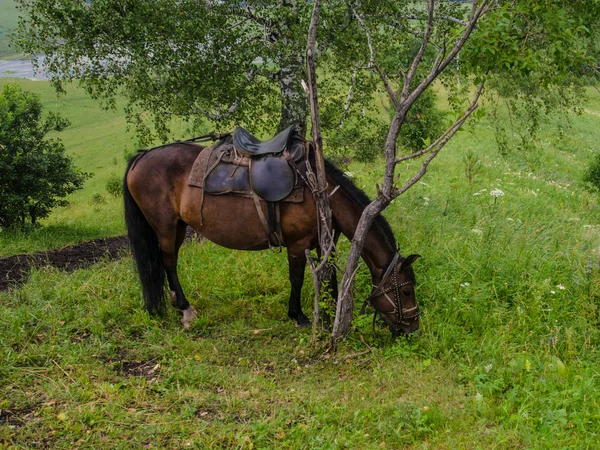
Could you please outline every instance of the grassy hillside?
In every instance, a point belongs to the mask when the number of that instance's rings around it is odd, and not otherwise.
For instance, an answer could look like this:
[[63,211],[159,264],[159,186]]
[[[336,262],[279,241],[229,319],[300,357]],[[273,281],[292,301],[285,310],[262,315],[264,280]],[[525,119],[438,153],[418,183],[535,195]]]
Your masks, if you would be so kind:
[[14,48],[11,47],[9,35],[15,30],[18,22],[18,12],[14,0],[0,0],[0,59],[10,58],[18,55]]
[[[414,265],[418,280],[417,294],[424,313],[420,335],[394,341],[380,327],[373,335],[370,316],[355,316],[356,328],[334,355],[309,345],[310,332],[294,328],[285,318],[288,284],[285,254],[236,252],[203,241],[184,244],[180,261],[180,275],[185,291],[202,316],[191,330],[182,331],[176,312],[159,319],[149,318],[141,309],[140,290],[129,257],[68,274],[49,269],[37,271],[23,288],[0,295],[0,444],[20,448],[288,448],[292,449],[417,448],[596,448],[600,439],[599,325],[600,285],[600,209],[598,195],[584,190],[579,181],[600,140],[600,95],[590,91],[592,98],[583,105],[583,114],[572,118],[573,126],[562,137],[555,122],[544,127],[538,153],[499,155],[493,140],[493,124],[488,118],[463,130],[433,165],[423,181],[385,211],[404,254],[418,253],[424,256]],[[81,130],[65,139],[83,167],[98,174],[69,208],[48,219],[49,227],[81,228],[83,234],[121,231],[119,202],[106,197],[106,204],[90,204],[92,196],[102,194],[102,177],[123,168],[122,152],[130,147],[121,118],[91,108],[82,97],[73,110]],[[372,194],[381,164],[351,164],[356,183]],[[363,267],[357,278],[357,299],[367,296],[371,280]],[[307,279],[303,300],[307,311],[311,305],[311,285]],[[341,243],[341,262],[349,246]],[[399,172],[407,177],[411,170],[404,165]],[[489,195],[495,188],[505,195]]]

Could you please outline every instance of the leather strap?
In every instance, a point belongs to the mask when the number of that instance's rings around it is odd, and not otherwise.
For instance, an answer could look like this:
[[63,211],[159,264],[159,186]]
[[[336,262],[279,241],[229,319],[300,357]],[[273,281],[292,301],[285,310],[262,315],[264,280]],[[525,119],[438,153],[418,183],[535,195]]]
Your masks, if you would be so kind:
[[[277,231],[278,225],[276,224],[274,228],[270,226],[269,222],[263,212],[262,207],[259,196],[253,191],[252,197],[260,220],[267,234],[268,243],[270,248],[281,248],[282,244],[282,240]],[[272,219],[276,220],[277,215],[275,212],[275,217]]]

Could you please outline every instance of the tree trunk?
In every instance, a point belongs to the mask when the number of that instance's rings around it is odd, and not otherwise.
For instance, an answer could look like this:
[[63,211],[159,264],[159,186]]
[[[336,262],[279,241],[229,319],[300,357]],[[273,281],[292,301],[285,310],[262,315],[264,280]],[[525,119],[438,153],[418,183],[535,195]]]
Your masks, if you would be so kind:
[[305,136],[306,130],[306,120],[308,107],[304,90],[301,83],[303,75],[305,72],[304,67],[305,63],[303,54],[287,55],[280,60],[280,69],[277,75],[277,80],[279,85],[281,97],[281,118],[278,127],[279,132],[290,126],[296,124],[300,125],[300,133]]

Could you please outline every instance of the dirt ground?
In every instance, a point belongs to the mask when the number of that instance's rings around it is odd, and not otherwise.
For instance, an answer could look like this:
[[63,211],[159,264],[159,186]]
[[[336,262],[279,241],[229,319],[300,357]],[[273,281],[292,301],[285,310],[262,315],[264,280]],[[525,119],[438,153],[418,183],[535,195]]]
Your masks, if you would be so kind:
[[5,290],[23,283],[27,279],[29,272],[32,267],[54,266],[62,270],[69,271],[87,267],[106,257],[115,259],[127,253],[129,244],[126,235],[117,237],[94,240],[52,251],[18,255],[0,258],[0,290]]
[[[16,255],[8,257],[0,257],[0,291],[6,290],[12,287],[17,287],[26,281],[31,268],[36,267],[52,266],[69,272],[92,265],[104,258],[116,259],[129,254],[129,242],[127,236],[118,236],[120,237],[104,238],[90,241],[56,250],[27,254]],[[186,233],[186,239],[202,240],[189,226]]]

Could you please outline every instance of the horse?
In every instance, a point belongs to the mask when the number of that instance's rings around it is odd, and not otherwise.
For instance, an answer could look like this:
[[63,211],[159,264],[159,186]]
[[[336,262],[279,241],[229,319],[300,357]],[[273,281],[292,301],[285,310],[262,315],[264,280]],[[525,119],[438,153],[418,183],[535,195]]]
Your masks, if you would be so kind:
[[[189,141],[180,141],[140,152],[129,160],[123,182],[123,191],[126,227],[143,292],[145,306],[150,314],[163,314],[166,308],[165,275],[170,289],[171,304],[182,313],[182,325],[189,328],[198,313],[188,301],[179,282],[177,271],[178,253],[189,226],[203,237],[222,247],[241,250],[265,250],[273,245],[254,199],[234,194],[210,195],[202,192],[202,188],[189,185],[188,180],[192,167],[200,153],[211,149]],[[412,333],[418,329],[420,314],[415,295],[415,277],[412,264],[420,255],[400,256],[390,225],[383,216],[378,215],[369,229],[361,256],[370,272],[374,289],[366,301],[387,324],[393,336]],[[311,322],[302,310],[300,299],[307,261],[306,250],[318,249],[318,213],[315,200],[309,187],[305,185],[302,202],[279,202],[281,246],[286,247],[291,288],[288,305],[288,316],[300,327],[309,326]],[[361,214],[370,201],[367,195],[332,163],[326,160],[326,177],[334,230],[352,240]],[[337,296],[337,281],[334,274],[330,285]],[[267,208],[264,201],[261,207],[265,215]],[[308,141],[304,141],[308,147],[313,145]]]

